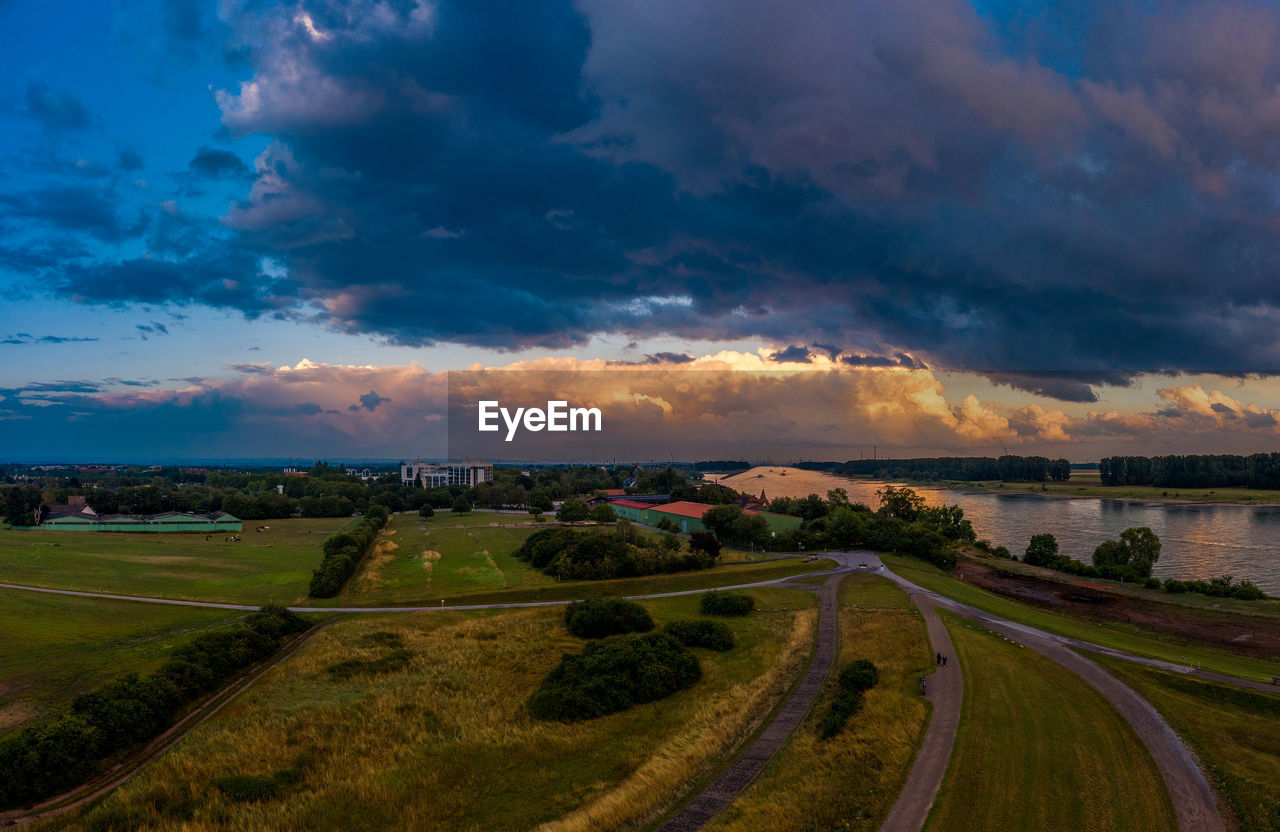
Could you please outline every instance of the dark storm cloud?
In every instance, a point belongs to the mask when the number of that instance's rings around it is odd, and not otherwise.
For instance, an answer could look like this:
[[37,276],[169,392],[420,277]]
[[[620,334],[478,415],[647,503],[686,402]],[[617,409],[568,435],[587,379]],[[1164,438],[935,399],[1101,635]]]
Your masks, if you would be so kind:
[[772,353],[768,358],[774,362],[809,363],[813,360],[807,347],[800,345],[792,345],[782,350]]
[[41,124],[45,129],[54,132],[63,132],[87,128],[91,122],[91,115],[74,93],[65,89],[53,89],[43,82],[33,82],[28,85],[26,92],[26,113]]
[[386,397],[380,396],[375,390],[370,390],[369,392],[358,397],[358,403],[350,405],[348,409],[352,411],[358,411],[362,408],[367,411],[372,412],[376,410],[382,403],[391,401],[391,399]]
[[[137,260],[68,268],[62,285],[89,302],[194,303],[314,318],[332,327],[411,345],[456,342],[506,349],[584,345],[596,333],[808,344],[850,365],[968,368],[1021,391],[1069,401],[1096,401],[1096,385],[1125,384],[1135,371],[1270,371],[1280,366],[1279,201],[1272,174],[1280,162],[1280,35],[1273,8],[1243,2],[1000,6],[979,12],[961,0],[910,0],[889,6],[813,0],[798,5],[712,0],[692,9],[673,0],[507,3],[492,1],[415,7],[354,2],[233,11],[228,24],[250,48],[251,80],[218,96],[229,137],[263,133],[275,140],[256,161],[252,185],[215,229],[190,224],[153,235],[170,246],[162,263]],[[191,165],[205,175],[240,175],[243,163],[233,154],[201,147]]]
[[211,178],[248,176],[250,171],[247,165],[234,153],[205,146],[201,146],[195,155],[188,164],[189,169],[197,174]]

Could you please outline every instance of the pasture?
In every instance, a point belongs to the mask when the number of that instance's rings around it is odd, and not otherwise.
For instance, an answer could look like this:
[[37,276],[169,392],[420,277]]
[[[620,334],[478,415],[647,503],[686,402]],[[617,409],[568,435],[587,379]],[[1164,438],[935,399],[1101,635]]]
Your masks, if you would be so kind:
[[[239,542],[228,541],[224,535],[207,536],[202,533],[171,534],[0,530],[0,573],[8,583],[97,592],[243,604],[296,603],[305,598],[312,570],[319,565],[324,538],[342,527],[348,520],[298,518],[249,522]],[[270,527],[264,532],[254,532],[254,522]]]

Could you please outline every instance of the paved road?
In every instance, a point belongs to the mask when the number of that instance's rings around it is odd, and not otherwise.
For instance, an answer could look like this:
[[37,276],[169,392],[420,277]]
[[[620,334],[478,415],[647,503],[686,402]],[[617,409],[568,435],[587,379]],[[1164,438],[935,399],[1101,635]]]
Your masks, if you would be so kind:
[[807,672],[763,731],[733,763],[709,786],[660,828],[660,832],[694,832],[710,821],[733,802],[785,744],[800,724],[818,696],[835,661],[839,638],[838,603],[838,587],[843,574],[832,574],[817,591],[820,602],[820,613],[816,646]]
[[949,661],[945,668],[940,667],[927,677],[927,697],[933,706],[927,730],[907,780],[897,800],[880,828],[880,832],[919,832],[923,827],[947,771],[959,723],[963,694],[963,676],[949,634],[937,613],[933,599],[923,594],[913,593],[911,597],[924,616],[932,653],[947,656]]
[[874,557],[876,570],[914,595],[919,600],[922,596],[963,617],[1015,640],[1077,674],[1106,698],[1129,723],[1148,749],[1165,782],[1182,832],[1225,832],[1225,825],[1218,811],[1215,795],[1191,752],[1155,709],[1124,683],[1074,650],[1081,649],[1114,655],[1146,665],[1190,673],[1191,668],[1128,654],[1075,639],[1050,634],[991,614],[919,586],[885,569],[876,555],[866,554],[868,563]]

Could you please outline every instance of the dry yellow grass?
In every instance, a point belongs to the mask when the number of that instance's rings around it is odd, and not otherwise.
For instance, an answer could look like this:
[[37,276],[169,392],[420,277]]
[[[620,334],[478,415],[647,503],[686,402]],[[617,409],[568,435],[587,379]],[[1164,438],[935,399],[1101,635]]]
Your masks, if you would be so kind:
[[[532,721],[523,702],[563,653],[583,645],[563,629],[560,609],[521,610],[495,614],[432,613],[363,617],[334,624],[298,655],[96,807],[48,828],[172,830],[485,830],[530,829],[565,818],[555,829],[624,828],[655,816],[676,798],[676,792],[762,717],[802,663],[814,617],[809,597],[776,589],[762,594],[768,611],[732,623],[741,645],[726,655],[698,650],[705,676],[696,686],[662,701],[589,722],[570,725]],[[405,667],[393,672],[337,678],[327,669],[350,658],[375,660],[390,653],[398,639],[413,655]],[[210,783],[230,774],[281,778],[278,795],[237,803]],[[677,598],[647,605],[660,621],[692,616],[696,599]]]
[[884,578],[854,575],[843,585],[842,602],[853,606],[842,608],[840,667],[858,658],[869,658],[880,670],[880,684],[866,693],[864,709],[849,721],[840,735],[822,741],[817,726],[835,693],[833,682],[788,745],[735,803],[706,828],[720,832],[757,832],[761,830],[877,830],[905,780],[927,721],[927,705],[918,694],[918,677],[931,663],[923,622],[908,600]]

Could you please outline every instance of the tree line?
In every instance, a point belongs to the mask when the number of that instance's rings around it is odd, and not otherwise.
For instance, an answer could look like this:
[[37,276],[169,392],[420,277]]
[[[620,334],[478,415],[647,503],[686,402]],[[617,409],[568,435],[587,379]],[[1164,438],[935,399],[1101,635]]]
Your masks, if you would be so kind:
[[826,470],[838,475],[873,477],[884,479],[906,479],[918,481],[948,480],[952,481],[1065,482],[1071,477],[1071,465],[1067,459],[1051,459],[1040,456],[1003,455],[999,457],[952,457],[850,460],[844,463],[797,463],[797,467],[813,470]]
[[307,595],[314,598],[330,598],[336,596],[354,573],[359,562],[372,547],[379,533],[387,524],[389,516],[385,508],[376,504],[370,504],[360,519],[324,540],[322,563],[314,572]]
[[1138,485],[1171,488],[1198,488],[1243,487],[1262,489],[1280,489],[1280,453],[1258,453],[1250,455],[1171,455],[1150,457],[1140,456],[1116,456],[1104,458],[1099,463],[1100,482],[1105,486]]
[[179,648],[161,668],[148,676],[129,674],[76,698],[65,713],[27,726],[0,740],[0,808],[12,808],[31,804],[60,793],[86,780],[111,758],[161,734],[183,710],[245,668],[274,654],[285,637],[309,629],[310,623],[283,607],[269,606],[249,615],[235,628],[201,634]]

